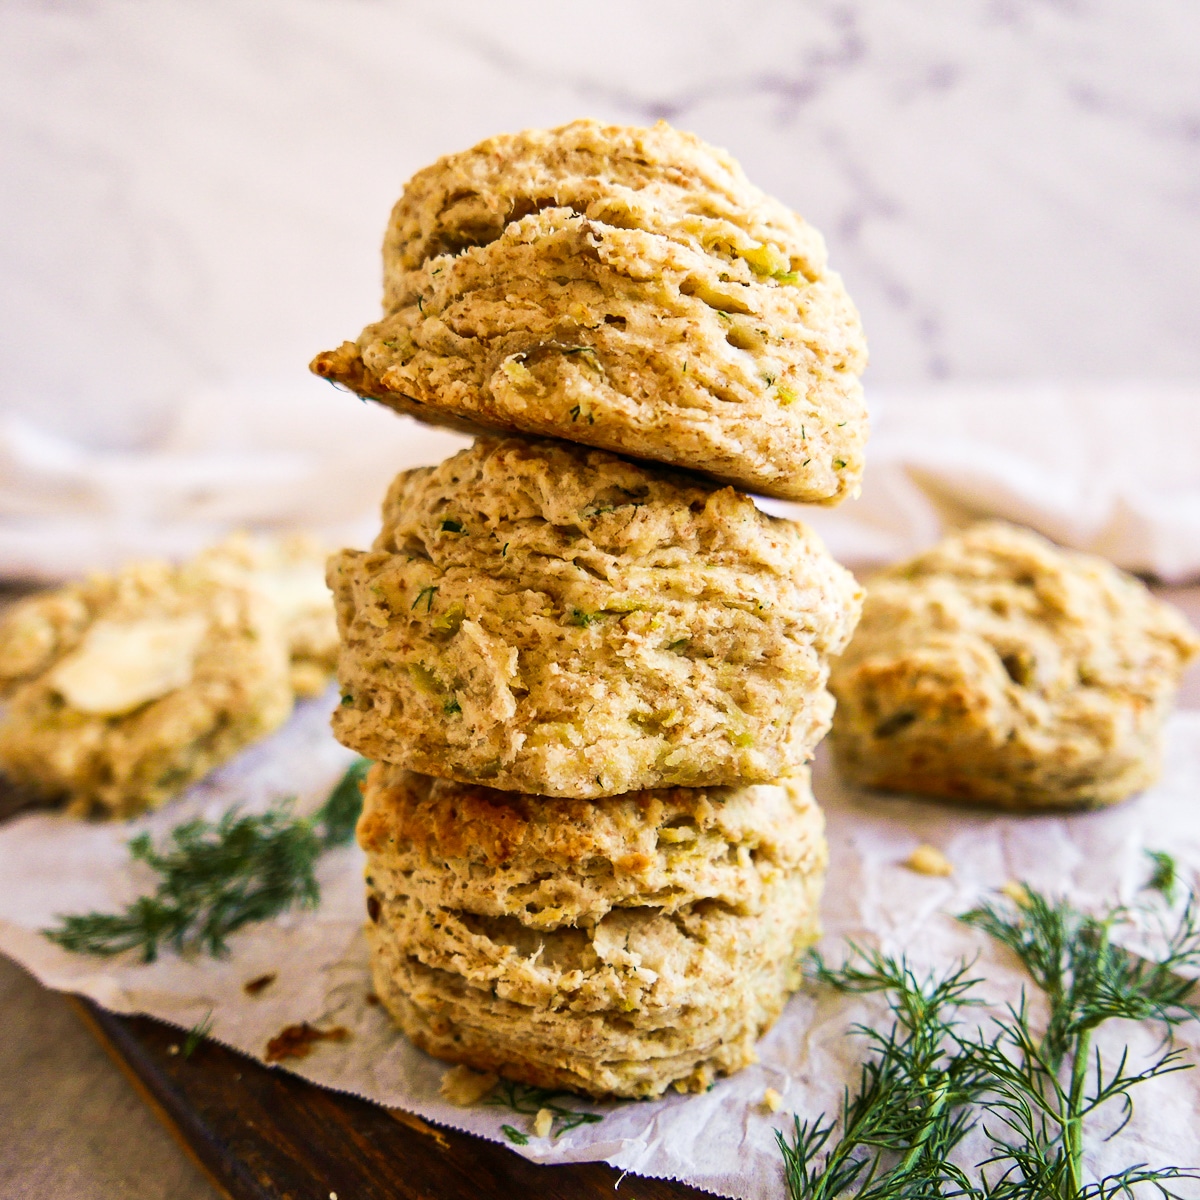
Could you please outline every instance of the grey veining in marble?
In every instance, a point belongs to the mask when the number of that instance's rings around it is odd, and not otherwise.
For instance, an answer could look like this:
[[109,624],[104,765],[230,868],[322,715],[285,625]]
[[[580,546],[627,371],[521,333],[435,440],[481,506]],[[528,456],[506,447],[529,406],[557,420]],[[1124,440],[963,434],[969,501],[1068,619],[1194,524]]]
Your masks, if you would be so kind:
[[1200,379],[1200,9],[1190,0],[761,0],[742,3],[621,0],[599,7],[537,2],[384,3],[365,0],[178,0],[171,4],[12,1],[0,8],[0,137],[5,165],[0,203],[0,396],[3,404],[105,444],[134,443],[154,430],[173,401],[198,384],[242,377],[305,380],[309,355],[353,333],[376,311],[380,230],[405,177],[428,160],[498,130],[560,122],[582,114],[642,123],[663,116],[733,150],[753,177],[821,227],[867,322],[876,384],[908,385],[932,379]]

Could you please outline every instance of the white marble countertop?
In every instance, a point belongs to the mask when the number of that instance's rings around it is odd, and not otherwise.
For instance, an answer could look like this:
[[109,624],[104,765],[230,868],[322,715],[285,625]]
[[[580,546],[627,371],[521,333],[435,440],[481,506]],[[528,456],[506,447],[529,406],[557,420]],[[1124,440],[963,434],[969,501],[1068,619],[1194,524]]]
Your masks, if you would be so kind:
[[12,1],[0,7],[0,137],[5,165],[0,203],[0,405],[108,444],[136,444],[184,394],[209,383],[260,378],[314,387],[304,369],[313,353],[356,333],[377,310],[380,235],[390,206],[413,169],[491,133],[590,115],[627,123],[666,118],[734,151],[755,181],[784,198],[820,228],[863,313],[873,354],[869,382],[894,388],[936,379],[1200,379],[1200,8],[1186,0],[761,0],[732,4],[671,0],[622,0],[586,8],[538,0],[433,3],[314,0]]

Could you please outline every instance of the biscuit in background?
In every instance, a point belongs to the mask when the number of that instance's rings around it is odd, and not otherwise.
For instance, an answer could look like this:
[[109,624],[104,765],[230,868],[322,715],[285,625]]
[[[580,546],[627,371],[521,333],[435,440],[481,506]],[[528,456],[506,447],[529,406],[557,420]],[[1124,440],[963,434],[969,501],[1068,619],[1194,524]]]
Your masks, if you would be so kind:
[[136,563],[20,602],[0,623],[0,661],[9,698],[0,722],[0,768],[14,784],[51,800],[65,799],[72,813],[126,817],[160,805],[284,721],[292,709],[288,649],[283,625],[273,605],[255,588],[201,559],[176,567],[157,562]]
[[830,686],[838,702],[831,739],[838,766],[849,779],[866,786],[1020,809],[1098,806],[1118,802],[1154,782],[1160,770],[1163,728],[1184,668],[1200,649],[1200,640],[1177,611],[1156,599],[1140,582],[1094,556],[1062,551],[1031,531],[992,521],[946,538],[930,550],[875,576],[869,584],[861,622],[847,651],[834,663]]
[[238,532],[202,553],[200,559],[215,570],[226,566],[263,592],[282,620],[291,658],[290,683],[297,697],[313,697],[323,692],[333,677],[338,655],[338,637],[332,597],[325,581],[328,550],[305,533],[263,538]]
[[750,183],[731,156],[661,122],[649,130],[585,122],[497,137],[435,163],[413,177],[393,211],[384,243],[385,315],[357,338],[313,359],[312,371],[405,413],[472,432],[480,428],[552,436],[702,471],[749,491],[829,505],[858,492],[868,423],[860,382],[867,353],[857,312],[827,260],[824,242],[800,217]]

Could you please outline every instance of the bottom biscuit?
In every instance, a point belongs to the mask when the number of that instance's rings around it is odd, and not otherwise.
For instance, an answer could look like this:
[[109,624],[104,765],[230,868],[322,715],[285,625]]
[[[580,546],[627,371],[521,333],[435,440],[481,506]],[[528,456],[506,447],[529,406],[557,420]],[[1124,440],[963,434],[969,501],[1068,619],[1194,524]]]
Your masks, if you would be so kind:
[[[751,804],[764,810],[758,828],[743,789],[675,789],[580,803],[540,798],[522,805],[527,823],[540,826],[504,843],[463,842],[439,816],[458,816],[481,800],[481,789],[439,781],[432,809],[428,781],[392,766],[376,765],[368,779],[360,838],[368,852],[368,931],[376,992],[411,1041],[434,1056],[523,1082],[597,1096],[654,1097],[673,1085],[678,1091],[703,1091],[716,1077],[756,1061],[755,1045],[800,981],[800,959],[819,934],[818,907],[825,866],[824,823],[804,777],[752,790]],[[589,871],[603,879],[612,871],[614,904],[561,913],[549,927],[540,905],[525,902],[532,889],[507,887],[491,894],[486,913],[464,909],[463,874],[484,882],[524,866],[534,866],[540,892],[547,877]],[[631,814],[641,812],[648,827],[655,889],[640,893],[618,877],[647,877],[646,838],[640,855],[623,854]],[[782,796],[792,811],[788,852],[782,855],[771,842]],[[691,807],[707,823],[704,835],[677,841],[682,812]],[[759,873],[758,887],[732,886],[729,864]],[[590,847],[585,858],[544,853],[554,843]],[[718,816],[725,806],[738,809],[738,819],[723,826]],[[613,840],[614,811],[620,810],[621,838]]]

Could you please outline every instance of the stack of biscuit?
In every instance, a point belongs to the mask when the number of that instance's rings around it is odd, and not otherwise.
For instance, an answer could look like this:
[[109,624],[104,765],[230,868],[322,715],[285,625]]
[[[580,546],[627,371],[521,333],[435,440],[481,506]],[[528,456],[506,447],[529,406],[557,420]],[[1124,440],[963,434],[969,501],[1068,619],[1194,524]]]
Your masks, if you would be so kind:
[[857,491],[867,426],[859,378],[866,357],[857,316],[812,227],[752,186],[730,157],[662,124],[645,131],[578,122],[560,129],[492,139],[418,173],[396,206],[385,238],[385,315],[356,341],[314,359],[315,372],[406,413],[477,433],[475,444],[437,466],[402,472],[384,500],[382,529],[370,551],[343,551],[329,562],[341,640],[336,736],[372,760],[358,836],[367,853],[368,925],[376,992],[412,1041],[440,1058],[541,1086],[623,1097],[701,1088],[754,1059],[754,1044],[797,984],[799,958],[816,937],[826,848],[805,765],[832,719],[828,661],[845,647],[859,614],[861,591],[804,525],[764,514],[740,488],[829,505]]

